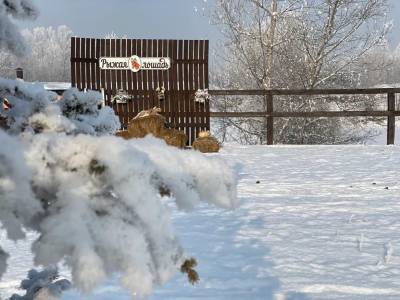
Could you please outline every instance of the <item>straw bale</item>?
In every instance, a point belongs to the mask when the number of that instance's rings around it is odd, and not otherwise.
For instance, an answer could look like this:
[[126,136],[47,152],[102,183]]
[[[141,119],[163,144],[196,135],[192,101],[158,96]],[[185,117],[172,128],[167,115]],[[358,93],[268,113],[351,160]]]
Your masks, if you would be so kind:
[[186,134],[183,132],[176,129],[170,129],[164,128],[166,129],[163,129],[160,136],[159,137],[165,140],[168,145],[174,146],[180,148],[184,148],[186,144],[187,138]]
[[121,137],[125,139],[129,139],[131,138],[129,132],[126,130],[122,130],[115,133],[117,134],[114,135]]
[[220,146],[220,144],[216,138],[211,136],[208,132],[208,134],[204,133],[200,132],[202,133],[199,133],[199,138],[196,139],[192,145],[193,149],[197,150],[204,153],[208,153],[219,152]]
[[128,130],[131,138],[140,138],[144,137],[148,134],[152,134],[157,137],[161,136],[161,132],[165,126],[165,118],[161,115],[155,114],[148,115],[141,117],[132,119],[128,125]]
[[159,114],[160,109],[155,107],[152,109],[140,112],[137,116],[130,121],[128,125],[128,129],[125,131],[118,132],[117,135],[128,139],[131,138],[142,138],[151,133],[154,136],[165,140],[167,144],[180,148],[185,148],[187,138],[185,133],[179,130],[166,128],[166,121],[165,117]]

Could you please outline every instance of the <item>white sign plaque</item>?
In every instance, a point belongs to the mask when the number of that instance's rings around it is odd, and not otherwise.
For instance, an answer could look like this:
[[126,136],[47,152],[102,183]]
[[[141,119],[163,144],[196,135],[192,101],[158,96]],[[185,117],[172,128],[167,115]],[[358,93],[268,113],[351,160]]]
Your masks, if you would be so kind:
[[137,72],[141,70],[166,70],[170,69],[171,65],[171,59],[168,57],[143,57],[141,58],[135,55],[130,57],[99,57],[99,67],[104,70],[130,70],[134,72]]

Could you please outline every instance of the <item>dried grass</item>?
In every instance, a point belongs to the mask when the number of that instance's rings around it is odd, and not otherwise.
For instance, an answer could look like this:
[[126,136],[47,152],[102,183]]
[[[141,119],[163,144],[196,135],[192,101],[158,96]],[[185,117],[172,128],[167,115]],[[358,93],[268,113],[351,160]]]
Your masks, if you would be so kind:
[[127,130],[124,130],[116,132],[116,134],[114,135],[121,137],[125,139],[129,139],[130,137],[129,132]]
[[196,259],[192,258],[185,260],[181,267],[181,272],[188,275],[188,281],[192,284],[198,283],[200,279],[198,273],[193,269],[197,266],[197,262]]

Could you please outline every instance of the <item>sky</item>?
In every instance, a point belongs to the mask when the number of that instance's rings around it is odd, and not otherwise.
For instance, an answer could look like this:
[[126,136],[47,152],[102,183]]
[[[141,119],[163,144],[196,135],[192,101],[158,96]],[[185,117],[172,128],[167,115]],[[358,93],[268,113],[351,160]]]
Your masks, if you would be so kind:
[[214,39],[218,34],[217,29],[210,24],[202,9],[208,2],[203,0],[33,0],[40,10],[40,17],[34,22],[19,22],[20,28],[31,28],[37,26],[51,26],[66,25],[72,29],[75,35],[89,37],[103,37],[109,33],[114,32],[119,36],[126,36],[130,38],[170,38],[193,39]]
[[[120,36],[126,36],[130,38],[153,38],[202,39],[210,39],[212,48],[220,37],[218,29],[210,23],[202,8],[214,0],[34,0],[40,11],[40,16],[35,22],[30,21],[18,22],[21,29],[39,26],[51,26],[66,25],[71,28],[76,36],[91,37],[103,37],[112,32]],[[393,33],[389,36],[392,47],[397,46],[400,42],[400,0],[389,0],[391,6],[389,18],[393,20]]]

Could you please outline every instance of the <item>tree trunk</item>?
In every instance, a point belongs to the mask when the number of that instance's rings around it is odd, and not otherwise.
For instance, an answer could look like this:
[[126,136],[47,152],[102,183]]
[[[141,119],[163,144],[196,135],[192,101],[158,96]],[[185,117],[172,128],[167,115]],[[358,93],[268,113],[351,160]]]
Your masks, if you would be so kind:
[[[274,56],[274,48],[275,36],[277,21],[277,11],[278,9],[277,0],[272,0],[270,10],[270,22],[267,35],[266,50],[266,66],[264,84],[264,89],[271,89],[272,87],[273,68]],[[267,140],[268,117],[265,117],[263,123],[264,135],[266,142]],[[268,97],[264,95],[263,104],[263,111],[267,112],[268,108]]]

